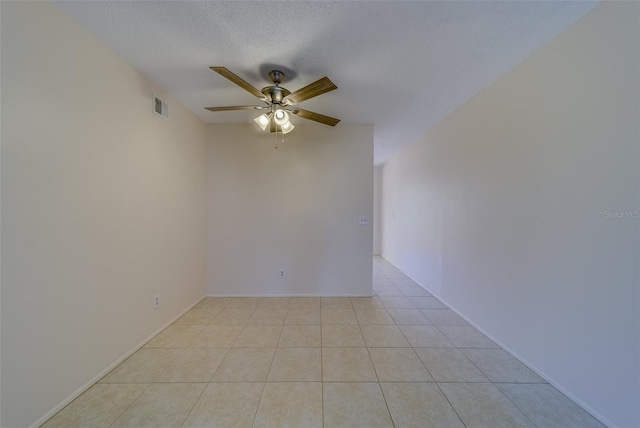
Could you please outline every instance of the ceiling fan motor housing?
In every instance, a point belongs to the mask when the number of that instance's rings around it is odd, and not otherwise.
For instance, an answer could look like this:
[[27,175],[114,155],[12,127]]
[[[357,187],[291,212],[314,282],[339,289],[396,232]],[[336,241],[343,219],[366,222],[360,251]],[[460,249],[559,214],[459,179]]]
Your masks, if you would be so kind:
[[269,86],[262,89],[261,92],[274,104],[281,104],[284,97],[288,96],[291,92],[285,88],[277,86]]
[[283,99],[291,93],[291,92],[286,89],[279,86],[279,84],[285,80],[285,74],[278,70],[272,70],[269,74],[270,78],[274,84],[274,86],[269,86],[262,89],[261,92],[274,104],[281,104]]

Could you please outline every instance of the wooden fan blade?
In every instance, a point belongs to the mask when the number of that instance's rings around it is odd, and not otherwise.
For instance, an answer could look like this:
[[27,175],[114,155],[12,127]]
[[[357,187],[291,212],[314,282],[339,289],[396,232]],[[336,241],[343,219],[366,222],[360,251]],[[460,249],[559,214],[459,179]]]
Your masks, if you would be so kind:
[[297,116],[314,121],[321,123],[326,125],[333,126],[337,125],[341,120],[327,116],[317,113],[301,109],[295,108],[296,109],[291,109],[291,113]]
[[264,94],[247,82],[236,75],[225,67],[210,67],[210,69],[216,72],[252,94],[257,97],[262,99],[266,98]]
[[338,88],[328,77],[324,77],[292,93],[284,98],[284,102],[289,105],[298,103],[320,95]]
[[258,110],[267,109],[267,107],[263,106],[224,106],[222,107],[208,107],[204,109],[214,112],[223,111],[245,110]]

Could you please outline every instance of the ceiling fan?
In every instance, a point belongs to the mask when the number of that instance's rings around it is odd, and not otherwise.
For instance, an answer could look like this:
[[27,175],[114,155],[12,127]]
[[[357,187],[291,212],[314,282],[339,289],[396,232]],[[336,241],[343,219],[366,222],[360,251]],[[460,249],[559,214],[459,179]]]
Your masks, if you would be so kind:
[[280,85],[285,79],[285,75],[282,71],[276,70],[269,71],[269,77],[274,84],[259,90],[226,68],[222,67],[209,67],[214,71],[231,81],[263,101],[266,105],[209,107],[205,108],[211,112],[241,110],[269,110],[253,120],[264,130],[269,127],[270,132],[280,132],[286,134],[292,131],[294,126],[289,120],[289,113],[294,115],[330,126],[334,126],[341,120],[295,107],[296,104],[338,88],[329,78],[324,77],[296,91],[292,92]]

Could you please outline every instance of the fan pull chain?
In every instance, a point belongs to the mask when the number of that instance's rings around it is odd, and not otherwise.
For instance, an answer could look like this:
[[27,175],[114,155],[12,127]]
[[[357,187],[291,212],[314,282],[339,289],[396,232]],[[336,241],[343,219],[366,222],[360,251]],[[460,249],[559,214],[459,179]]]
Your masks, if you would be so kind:
[[[275,144],[274,148],[277,149],[278,149],[278,128],[276,125],[275,134]],[[284,135],[283,133],[283,137],[281,143],[282,144],[284,144],[285,140]]]

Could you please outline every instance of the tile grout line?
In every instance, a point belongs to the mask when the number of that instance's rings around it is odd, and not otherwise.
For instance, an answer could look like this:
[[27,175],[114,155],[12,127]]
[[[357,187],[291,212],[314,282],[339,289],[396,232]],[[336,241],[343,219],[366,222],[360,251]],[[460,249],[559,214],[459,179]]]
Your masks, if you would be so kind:
[[359,329],[365,343],[365,348],[369,357],[371,365],[374,371],[376,378],[376,383],[382,395],[389,418],[391,421],[394,428],[395,424],[393,418],[389,409],[389,406],[381,386],[379,377],[371,356],[370,351],[362,330],[362,326],[359,320],[356,317]]
[[[371,357],[368,345],[367,346],[367,350],[369,354],[374,370],[378,379],[378,385],[380,389],[384,401],[391,421],[393,426],[394,428],[395,426],[395,422],[389,408],[389,405],[383,389],[380,383],[379,377],[378,376],[377,371]],[[385,310],[390,317],[391,317],[386,308],[385,309]],[[395,323],[395,319],[394,321],[394,325],[399,329]],[[366,345],[366,340],[365,343]]]
[[527,420],[531,422],[531,423],[534,427],[538,427],[538,425],[532,420],[529,417],[514,401],[512,401],[510,397],[505,394],[502,390],[495,385],[495,382],[491,382],[491,386],[492,385],[497,389],[499,393],[507,399]]
[[[209,384],[210,383],[206,383],[204,387],[198,397],[193,403],[190,410],[189,411],[186,415],[180,426],[181,427],[183,427],[190,415],[193,411],[196,405],[199,401],[207,388]],[[197,382],[192,382],[195,383],[199,383]]]
[[419,356],[415,350],[415,349],[412,345],[411,348],[420,361],[427,372],[428,372],[432,379],[434,383],[440,392],[456,415],[460,421],[465,427],[466,428],[467,427],[466,425],[449,399],[441,388],[439,384],[426,366],[424,362]]
[[[467,425],[462,418],[458,412],[458,410],[456,409],[442,389],[439,383],[438,382],[434,382],[440,392],[445,399],[449,404],[451,408],[454,412],[462,424],[467,428],[468,428]],[[442,382],[445,383],[447,382]]]
[[[147,384],[147,385],[131,402],[109,425],[109,427],[112,427],[122,416],[139,398],[152,384],[151,382]],[[61,411],[64,410],[63,408]]]
[[[445,395],[440,386],[428,369],[422,360],[417,354],[414,346],[413,346],[397,323],[396,324],[394,319],[395,326],[396,325],[405,339],[409,343],[410,347],[425,369],[430,376],[433,380],[433,382],[436,386],[442,395],[448,403],[460,421],[466,428],[467,426],[462,419],[455,408],[449,400],[449,398]],[[439,329],[437,329],[440,333],[444,335]],[[429,318],[425,316],[427,319]],[[420,310],[419,308],[416,309]]]
[[323,325],[320,319],[320,350],[321,354],[320,355],[320,359],[321,377],[320,375],[321,383],[321,417],[322,427],[324,428],[325,423],[324,418],[324,372],[323,349]]
[[266,381],[262,382],[262,390],[260,396],[260,400],[259,400],[254,413],[251,426],[253,427],[255,424],[257,416],[264,394],[266,383]]
[[[275,349],[277,349],[278,348],[274,348],[274,352],[272,356],[268,370],[264,380],[262,383],[262,390],[261,395],[252,420],[252,426],[256,424],[255,423],[262,399],[264,395],[265,391],[266,384],[268,377],[273,361],[275,354]],[[281,332],[282,334],[282,329]],[[279,342],[279,337],[278,340]],[[277,347],[277,342],[276,345]]]

